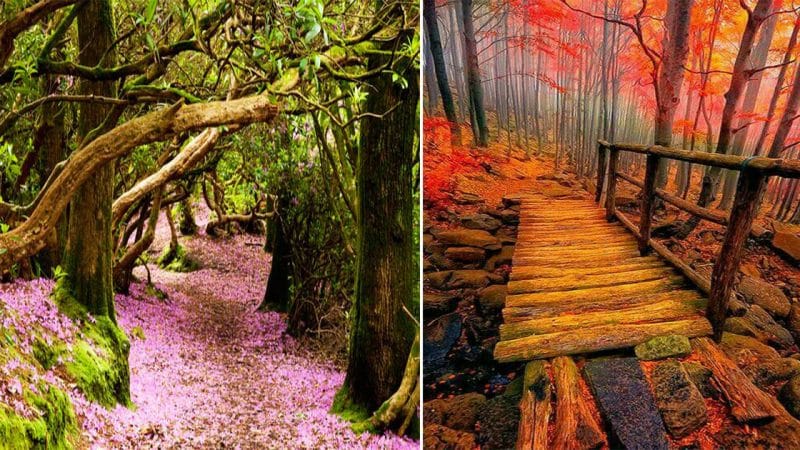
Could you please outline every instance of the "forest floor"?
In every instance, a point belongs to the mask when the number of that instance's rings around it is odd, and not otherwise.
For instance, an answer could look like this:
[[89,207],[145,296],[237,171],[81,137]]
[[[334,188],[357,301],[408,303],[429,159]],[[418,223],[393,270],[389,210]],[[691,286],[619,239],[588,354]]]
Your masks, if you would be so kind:
[[[132,339],[130,357],[132,398],[135,409],[117,408],[115,415],[124,422],[124,433],[135,447],[170,448],[416,448],[416,442],[395,436],[355,435],[346,422],[328,413],[334,396],[344,379],[343,370],[322,355],[307,352],[285,333],[285,317],[275,312],[255,312],[266,286],[270,257],[262,249],[263,237],[245,235],[212,239],[201,232],[198,236],[180,238],[189,258],[199,264],[200,270],[184,273],[170,272],[150,265],[150,275],[155,285],[167,295],[163,300],[141,284],[135,285],[130,295],[117,297],[118,320]],[[162,225],[152,248],[153,258],[169,239],[169,229]],[[147,272],[140,267],[135,274],[146,281]],[[198,217],[199,229],[204,230],[206,218]]]
[[[75,448],[120,449],[341,449],[345,448],[398,449],[418,448],[419,442],[394,435],[354,434],[349,423],[328,412],[345,375],[341,360],[319,350],[311,351],[286,334],[285,315],[274,312],[255,312],[264,292],[271,257],[262,250],[263,236],[241,235],[212,239],[203,232],[208,213],[200,213],[197,221],[201,231],[195,236],[179,238],[189,258],[199,265],[198,270],[183,273],[166,271],[151,263],[134,271],[140,281],[133,283],[128,294],[116,295],[117,320],[130,339],[130,383],[132,407],[118,406],[110,410],[89,401],[63,374],[62,360],[47,370],[33,361],[31,348],[39,335],[49,342],[59,339],[72,346],[79,327],[58,311],[49,295],[54,285],[52,280],[19,281],[0,286],[0,329],[14,330],[14,335],[4,334],[19,352],[4,354],[0,344],[0,401],[25,418],[38,413],[25,405],[24,392],[39,392],[42,381],[70,394],[80,433]],[[169,228],[163,219],[149,255],[152,262],[169,240]],[[64,363],[73,357],[65,353]],[[149,275],[154,285],[146,284]]]

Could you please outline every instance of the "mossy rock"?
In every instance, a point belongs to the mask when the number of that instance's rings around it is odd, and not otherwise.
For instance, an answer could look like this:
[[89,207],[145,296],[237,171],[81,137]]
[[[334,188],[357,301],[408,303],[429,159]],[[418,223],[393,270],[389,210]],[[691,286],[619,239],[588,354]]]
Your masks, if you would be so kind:
[[641,360],[647,361],[656,360],[672,357],[680,357],[685,356],[691,353],[691,345],[687,336],[677,335],[668,335],[666,336],[658,336],[636,346],[634,350],[637,357]]
[[25,450],[29,449],[64,450],[74,448],[69,439],[77,433],[77,424],[71,401],[68,395],[54,386],[39,386],[41,394],[35,394],[29,391],[25,392],[25,400],[39,412],[39,416],[32,418],[21,417],[5,405],[0,404],[0,450]]
[[157,262],[162,269],[174,272],[191,272],[200,268],[200,263],[188,255],[184,247],[180,245],[174,248],[173,248],[168,244],[164,249]]
[[48,370],[54,366],[59,356],[63,354],[66,350],[66,345],[60,341],[52,344],[48,344],[40,337],[36,337],[33,344],[33,354],[35,358],[45,370]]

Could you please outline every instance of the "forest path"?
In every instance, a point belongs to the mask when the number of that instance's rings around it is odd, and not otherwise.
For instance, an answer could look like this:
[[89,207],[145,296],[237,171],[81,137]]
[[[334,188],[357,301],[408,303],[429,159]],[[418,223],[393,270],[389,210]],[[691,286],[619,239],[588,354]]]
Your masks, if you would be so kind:
[[[707,300],[679,273],[658,256],[640,256],[635,239],[623,226],[606,221],[603,209],[588,200],[580,198],[551,198],[537,193],[521,195],[520,221],[503,315],[504,322],[500,327],[500,341],[493,352],[500,363],[632,347],[659,335],[678,334],[693,337],[711,335],[711,326],[704,316]],[[574,197],[565,191],[564,197]]]
[[[214,240],[202,234],[180,240],[189,255],[200,263],[201,269],[186,273],[169,272],[150,265],[152,280],[168,297],[162,301],[141,284],[133,284],[130,295],[117,297],[119,322],[131,337],[130,368],[133,409],[118,407],[115,413],[123,424],[129,444],[135,448],[205,448],[211,449],[320,448],[416,448],[417,443],[393,436],[354,435],[347,423],[328,413],[336,391],[343,381],[343,371],[323,358],[303,351],[285,333],[285,318],[279,314],[254,312],[264,290],[270,257],[261,250],[262,237],[240,236]],[[168,238],[160,229],[159,238],[152,248],[159,249]],[[145,280],[147,273],[140,267],[135,274]]]

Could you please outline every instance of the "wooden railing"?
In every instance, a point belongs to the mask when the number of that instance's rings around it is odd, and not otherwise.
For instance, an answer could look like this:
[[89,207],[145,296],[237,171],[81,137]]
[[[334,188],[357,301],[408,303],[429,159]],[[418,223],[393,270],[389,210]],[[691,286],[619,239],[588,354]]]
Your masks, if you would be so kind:
[[[713,326],[715,340],[720,341],[730,298],[733,294],[733,287],[739,267],[744,246],[758,211],[759,204],[769,176],[800,178],[800,160],[786,160],[762,157],[748,157],[688,151],[666,147],[625,144],[611,144],[601,140],[598,144],[598,168],[595,201],[600,203],[604,181],[606,194],[605,205],[607,221],[617,219],[637,237],[640,254],[645,255],[654,250],[677,268],[709,296],[706,316]],[[655,196],[699,218],[727,227],[723,243],[714,265],[710,281],[703,277],[663,245],[651,239],[652,213]],[[733,207],[729,217],[707,208],[701,207],[656,187],[657,169],[661,158],[674,159],[704,165],[740,171]],[[642,189],[640,209],[641,216],[638,227],[616,208],[615,199],[617,179],[621,179]],[[646,167],[644,181],[640,181],[618,170],[619,151],[631,152],[646,155]]]

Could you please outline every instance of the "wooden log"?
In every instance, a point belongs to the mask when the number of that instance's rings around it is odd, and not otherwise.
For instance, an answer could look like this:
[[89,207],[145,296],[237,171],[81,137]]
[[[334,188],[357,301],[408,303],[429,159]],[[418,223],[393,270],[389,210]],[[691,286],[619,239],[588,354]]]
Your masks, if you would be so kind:
[[665,301],[688,302],[706,301],[700,293],[692,289],[682,289],[642,295],[637,294],[620,298],[613,298],[588,302],[584,299],[578,298],[556,303],[545,303],[523,307],[505,307],[502,312],[504,324],[535,319],[553,317],[566,314],[583,314],[606,311],[616,309],[622,309],[657,303]]
[[631,233],[635,236],[637,240],[640,238],[639,230],[622,212],[618,210],[613,210],[613,214]]
[[526,365],[523,382],[523,392],[520,404],[520,421],[516,446],[516,450],[533,450],[546,449],[548,442],[548,425],[551,412],[551,386],[545,363],[541,361],[533,361]]
[[572,358],[562,356],[554,359],[552,363],[556,393],[556,412],[553,448],[560,449],[576,450],[595,449],[602,447],[606,442],[605,434],[594,418],[581,390],[579,382],[579,372]]
[[638,324],[617,324],[539,335],[533,335],[517,339],[497,342],[493,355],[498,362],[503,363],[555,357],[565,355],[582,354],[615,349],[632,347],[657,336],[676,334],[692,337],[707,336],[713,332],[710,324],[704,317],[666,322]]
[[638,248],[642,256],[646,256],[649,251],[648,245],[650,237],[652,218],[652,212],[655,195],[656,181],[659,162],[660,158],[653,155],[647,155],[646,168],[641,208],[641,216],[639,226]]
[[608,174],[607,178],[606,199],[605,210],[606,208],[606,221],[612,221],[614,217],[615,205],[616,175],[619,156],[619,151],[612,147],[609,152]]
[[616,307],[599,311],[537,318],[523,321],[500,324],[500,337],[502,341],[517,339],[534,334],[538,335],[571,330],[608,325],[646,323],[682,320],[701,317],[707,302],[704,298],[693,301],[687,301],[665,300],[657,303],[645,304],[640,304],[630,308]]
[[613,286],[638,282],[655,280],[677,275],[675,271],[670,267],[663,266],[658,268],[644,269],[619,273],[605,273],[590,275],[568,275],[557,278],[543,278],[515,281],[510,281],[507,286],[507,294],[514,294],[559,291]]
[[598,155],[597,174],[595,198],[594,201],[599,204],[601,197],[604,181],[606,174],[606,147],[602,145],[598,145]]
[[727,227],[725,237],[719,254],[713,267],[707,315],[714,328],[714,338],[718,343],[721,339],[724,323],[727,313],[729,299],[738,271],[744,245],[751,228],[752,222],[757,214],[763,190],[766,185],[766,177],[757,171],[748,168],[740,173],[729,226]]
[[738,421],[744,423],[754,422],[761,423],[770,421],[780,414],[779,409],[775,407],[774,401],[768,394],[758,389],[730,358],[712,341],[707,338],[699,338],[692,341],[693,346],[704,365],[710,369],[721,390],[731,407],[731,412]]

